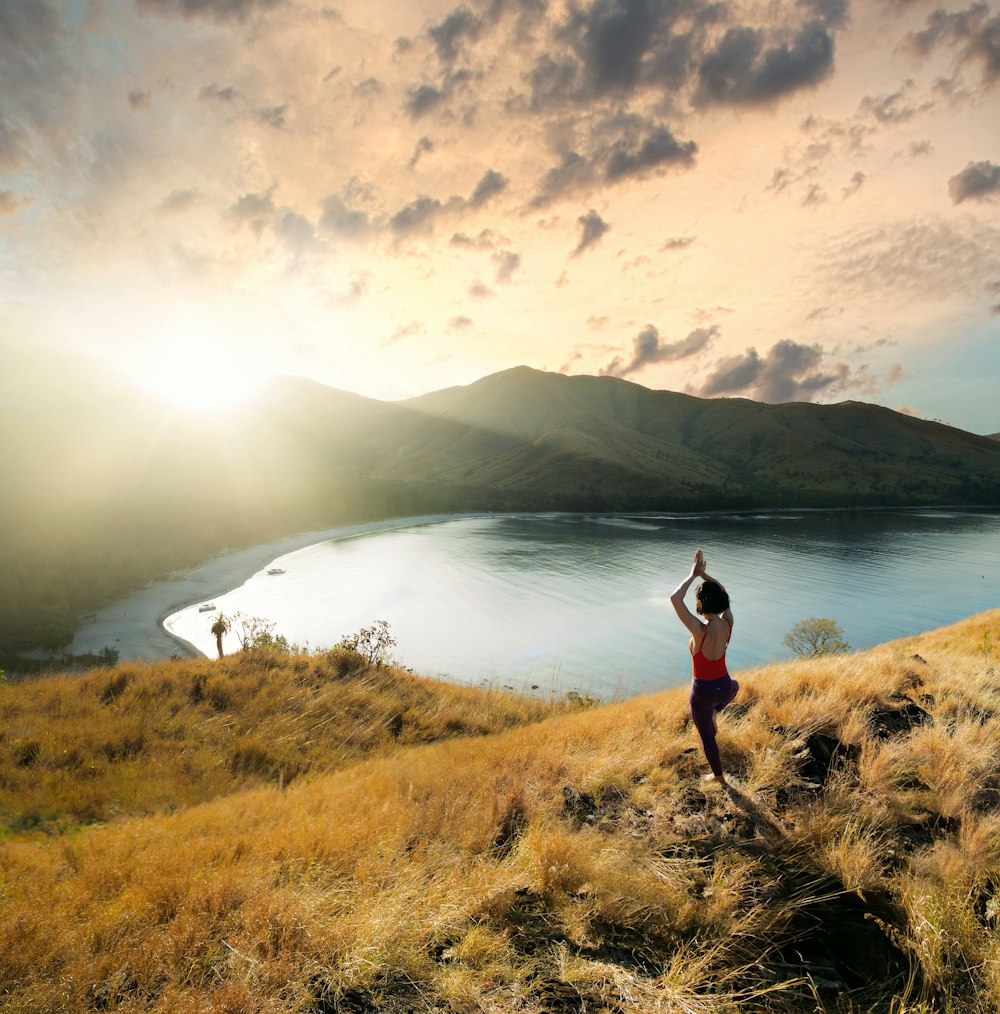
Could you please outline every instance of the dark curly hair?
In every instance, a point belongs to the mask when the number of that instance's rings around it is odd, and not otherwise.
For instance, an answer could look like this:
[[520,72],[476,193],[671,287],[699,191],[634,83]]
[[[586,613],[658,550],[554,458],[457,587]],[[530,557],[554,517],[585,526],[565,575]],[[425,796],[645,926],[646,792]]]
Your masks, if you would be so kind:
[[730,608],[730,602],[728,594],[714,581],[705,581],[697,587],[695,599],[697,612],[702,615],[711,614],[719,614]]

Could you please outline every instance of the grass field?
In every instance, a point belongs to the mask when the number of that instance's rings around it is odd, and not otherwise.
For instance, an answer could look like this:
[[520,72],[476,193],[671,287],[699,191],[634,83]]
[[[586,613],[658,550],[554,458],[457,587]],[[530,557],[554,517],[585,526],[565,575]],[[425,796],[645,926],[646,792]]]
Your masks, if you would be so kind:
[[685,690],[674,690],[595,708],[451,686],[391,670],[366,669],[348,653],[133,666],[0,687],[0,892],[0,1007],[10,1012],[115,1011],[337,1012],[388,1011],[893,1012],[1000,1011],[1000,658],[1000,610],[946,628],[863,652],[739,672],[741,695],[720,722],[720,744],[732,791],[701,787],[705,765],[687,717]]

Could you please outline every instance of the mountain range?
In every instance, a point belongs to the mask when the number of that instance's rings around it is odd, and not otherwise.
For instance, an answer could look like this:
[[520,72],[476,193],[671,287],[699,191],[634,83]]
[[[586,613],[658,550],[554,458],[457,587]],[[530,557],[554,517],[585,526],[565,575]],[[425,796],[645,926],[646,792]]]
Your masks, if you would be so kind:
[[248,404],[216,417],[199,418],[169,410],[64,349],[0,342],[6,368],[0,379],[0,469],[6,490],[0,506],[0,650],[67,643],[80,613],[165,571],[192,565],[212,553],[298,531],[378,517],[475,510],[672,511],[802,506],[833,507],[1000,503],[1000,441],[864,403],[768,405],[742,399],[707,400],[607,377],[567,376],[520,367],[404,401],[382,402],[291,376],[274,379]]

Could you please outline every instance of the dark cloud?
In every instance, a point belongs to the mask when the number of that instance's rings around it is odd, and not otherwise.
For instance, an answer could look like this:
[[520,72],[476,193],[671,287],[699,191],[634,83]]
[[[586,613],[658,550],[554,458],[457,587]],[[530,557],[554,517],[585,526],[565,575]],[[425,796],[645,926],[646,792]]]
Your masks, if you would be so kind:
[[421,156],[434,150],[434,143],[432,139],[424,135],[417,141],[407,167],[411,169],[416,166]]
[[423,84],[412,88],[408,92],[405,107],[411,118],[417,119],[441,103],[445,97],[444,92],[428,84]]
[[691,245],[695,241],[695,237],[671,237],[662,243],[658,249],[659,252],[666,252],[676,250],[684,249]]
[[643,60],[653,44],[663,9],[670,5],[653,3],[648,0],[598,0],[591,8],[580,33],[578,48],[582,57],[588,83],[595,93],[599,94],[615,89],[631,91],[639,81]]
[[233,20],[242,21],[251,15],[263,13],[284,3],[286,0],[137,0],[137,5],[140,11],[164,16],[177,16],[185,18],[207,18],[219,21]]
[[880,124],[890,126],[908,122],[918,115],[934,108],[935,104],[932,100],[914,104],[908,97],[915,83],[910,79],[899,89],[891,94],[878,96],[865,96],[860,105],[860,112],[871,116]]
[[585,156],[576,151],[568,151],[563,154],[561,163],[547,172],[540,182],[530,206],[534,208],[544,207],[557,200],[605,183],[617,184],[628,178],[642,178],[660,174],[672,167],[691,168],[698,146],[692,141],[679,142],[667,127],[637,116],[620,114],[597,123],[592,129],[590,139],[591,149]]
[[151,108],[151,93],[137,89],[129,90],[127,97],[129,105],[132,110],[137,111],[147,110]]
[[623,377],[642,370],[651,364],[673,361],[689,357],[703,351],[719,333],[718,325],[693,330],[683,339],[672,343],[662,341],[656,327],[648,324],[634,339],[631,359],[627,363],[618,355],[599,371],[601,375]]
[[620,140],[614,144],[603,159],[605,177],[610,183],[632,176],[641,177],[662,166],[676,165],[691,166],[698,146],[692,141],[679,142],[667,128],[661,125],[656,127],[634,147],[626,141]]
[[819,345],[803,345],[790,340],[782,340],[773,345],[765,356],[761,357],[755,348],[749,348],[744,354],[732,356],[722,360],[706,381],[699,392],[701,396],[740,395],[752,396],[757,400],[772,403],[807,400],[826,390],[836,390],[849,382],[849,368],[844,364],[836,364],[824,370],[820,367],[825,354]]
[[580,239],[571,256],[578,256],[591,247],[598,243],[610,227],[595,210],[591,209],[584,215],[579,217],[577,221],[580,231]]
[[948,180],[948,188],[952,201],[957,204],[967,200],[985,200],[1000,196],[1000,166],[988,161],[970,162],[963,170]]
[[982,68],[982,76],[985,83],[991,84],[1000,79],[1000,15],[992,15],[988,3],[976,2],[965,10],[951,12],[938,8],[928,16],[923,30],[909,34],[907,41],[910,48],[921,55],[927,55],[941,45],[958,45],[962,61],[979,63]]
[[366,212],[348,206],[339,195],[330,195],[323,201],[323,210],[319,223],[320,229],[340,238],[358,240],[368,235],[372,228],[372,224]]
[[449,67],[456,59],[465,40],[473,43],[479,36],[483,23],[471,10],[463,6],[452,11],[442,21],[428,29],[428,34],[433,42],[439,59]]
[[403,236],[432,232],[433,221],[445,208],[441,201],[425,195],[421,195],[398,211],[389,221],[389,229],[398,236]]
[[477,185],[468,202],[472,208],[477,208],[483,205],[496,195],[505,190],[509,182],[505,176],[495,170],[491,169],[486,172]]
[[285,114],[288,108],[288,103],[279,105],[259,108],[254,111],[254,118],[262,125],[277,129],[284,129],[287,123]]
[[266,191],[258,193],[247,193],[240,197],[228,210],[228,216],[239,225],[249,227],[259,236],[265,227],[272,222],[277,210],[272,199],[273,187]]
[[223,103],[229,103],[233,102],[239,93],[233,86],[220,87],[217,83],[212,83],[201,88],[198,93],[198,99],[201,101],[215,101]]
[[173,190],[160,204],[157,209],[157,215],[168,215],[183,212],[192,207],[197,202],[197,195],[195,191],[189,190]]
[[917,158],[929,156],[933,151],[933,145],[930,140],[923,140],[910,143],[907,149],[907,154],[912,158]]
[[495,280],[499,284],[506,284],[511,282],[513,274],[521,266],[521,255],[512,251],[497,251],[491,256],[496,268]]
[[703,58],[698,71],[698,84],[694,99],[697,105],[759,105],[771,103],[805,87],[816,85],[833,70],[834,40],[826,24],[818,19],[803,26],[790,44],[784,43],[769,46],[766,34],[762,30],[742,26],[730,28],[714,49]]
[[466,330],[474,326],[474,321],[469,317],[462,314],[451,319],[448,324],[449,329],[454,331],[459,330]]
[[844,198],[851,196],[859,191],[864,184],[866,179],[865,174],[859,170],[853,174],[850,182],[846,187],[842,188],[842,194]]

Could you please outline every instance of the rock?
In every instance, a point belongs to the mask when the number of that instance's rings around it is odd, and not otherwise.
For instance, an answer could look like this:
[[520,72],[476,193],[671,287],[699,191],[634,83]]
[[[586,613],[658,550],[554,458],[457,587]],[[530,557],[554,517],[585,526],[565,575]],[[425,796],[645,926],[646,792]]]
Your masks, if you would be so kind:
[[912,700],[901,708],[885,707],[874,710],[869,719],[869,724],[875,737],[879,739],[888,739],[907,734],[914,728],[932,720],[931,715]]

